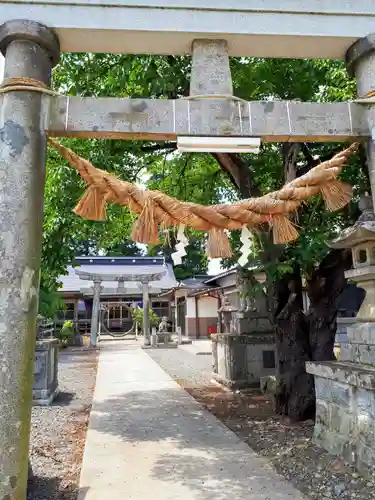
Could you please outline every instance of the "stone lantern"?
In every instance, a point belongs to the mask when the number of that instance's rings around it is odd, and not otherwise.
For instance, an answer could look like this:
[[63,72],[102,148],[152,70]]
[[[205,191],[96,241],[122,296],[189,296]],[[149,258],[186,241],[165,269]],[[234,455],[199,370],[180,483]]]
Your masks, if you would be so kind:
[[348,280],[353,281],[367,293],[357,316],[357,320],[366,321],[375,321],[375,215],[373,211],[371,198],[367,195],[361,198],[359,206],[362,211],[361,215],[356,223],[342,232],[339,237],[332,241],[329,246],[335,249],[351,249],[353,260],[353,269],[346,271],[345,275]]
[[353,268],[345,273],[348,279],[356,282],[366,293],[365,299],[352,325],[347,327],[347,343],[341,346],[340,361],[310,362],[306,363],[306,371],[314,376],[316,399],[316,417],[314,431],[314,442],[331,453],[340,456],[357,467],[360,471],[373,477],[375,470],[375,305],[375,218],[370,197],[364,196],[360,203],[362,214],[355,224],[341,233],[329,246],[336,249],[351,249],[353,257]]

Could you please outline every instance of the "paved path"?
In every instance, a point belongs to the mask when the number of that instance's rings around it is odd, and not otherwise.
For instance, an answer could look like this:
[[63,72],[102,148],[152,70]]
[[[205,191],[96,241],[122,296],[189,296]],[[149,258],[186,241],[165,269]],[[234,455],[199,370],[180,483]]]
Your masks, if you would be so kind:
[[303,500],[302,495],[280,477],[217,419],[205,410],[160,368],[141,348],[119,342],[103,343],[101,347],[100,360],[81,476],[79,500],[149,500],[239,500]]

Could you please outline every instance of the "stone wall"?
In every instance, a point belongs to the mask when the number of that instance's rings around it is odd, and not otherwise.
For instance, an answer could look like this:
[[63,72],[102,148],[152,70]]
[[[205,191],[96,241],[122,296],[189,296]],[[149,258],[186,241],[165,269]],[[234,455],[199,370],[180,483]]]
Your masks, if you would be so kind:
[[314,431],[314,439],[317,444],[333,454],[341,456],[350,463],[354,464],[360,471],[371,476],[375,473],[375,368],[371,372],[368,368],[360,369],[353,364],[328,362],[319,364],[307,363],[308,372],[314,374],[315,378],[316,402],[316,421]]
[[339,317],[341,318],[337,318],[337,327],[335,339],[335,343],[340,345],[344,344],[348,342],[347,329],[352,326],[356,323],[356,318],[351,318]]
[[348,343],[341,345],[341,353],[340,360],[349,362],[358,363],[371,366],[375,368],[375,322],[366,322],[362,323],[358,322],[356,325],[347,328]]
[[340,362],[307,363],[306,368],[308,372],[314,375],[316,396],[316,420],[314,432],[314,438],[316,443],[332,453],[343,457],[358,468],[362,472],[371,475],[375,474],[375,322],[362,322],[358,321],[352,326],[347,326],[347,343],[341,345]]

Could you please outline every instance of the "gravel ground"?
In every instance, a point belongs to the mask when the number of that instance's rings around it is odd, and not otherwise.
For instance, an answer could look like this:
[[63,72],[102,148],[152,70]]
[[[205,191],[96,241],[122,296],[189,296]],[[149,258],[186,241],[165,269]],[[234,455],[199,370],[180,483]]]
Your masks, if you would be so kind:
[[342,460],[327,453],[312,443],[313,421],[295,424],[275,416],[272,407],[272,402],[256,391],[231,392],[211,383],[211,357],[194,355],[181,349],[161,350],[148,350],[147,352],[163,369],[211,412],[247,443],[256,452],[270,461],[278,472],[282,475],[306,496],[306,499],[317,500],[375,500],[375,478],[367,479],[361,476],[357,471]]
[[151,349],[144,351],[155,361],[174,379],[178,381],[184,381],[192,386],[206,384],[210,383],[212,376],[212,357],[207,355],[196,355],[184,350],[180,348],[175,349]]
[[29,489],[28,500],[76,500],[78,491],[78,484],[84,445],[95,380],[98,356],[96,351],[89,350],[82,348],[69,348],[60,352],[59,369],[59,386],[60,392],[52,405],[48,407],[34,407],[32,413],[31,430],[30,453],[33,471],[35,477]]

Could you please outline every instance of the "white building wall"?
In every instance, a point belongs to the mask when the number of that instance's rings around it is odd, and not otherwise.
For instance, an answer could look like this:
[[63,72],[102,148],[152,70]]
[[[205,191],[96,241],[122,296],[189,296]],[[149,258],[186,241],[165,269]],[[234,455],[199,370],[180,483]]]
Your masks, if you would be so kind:
[[197,317],[196,316],[196,301],[195,297],[187,297],[186,302],[186,317],[193,318]]
[[217,317],[218,313],[218,299],[217,299],[213,297],[202,297],[198,299],[198,317],[201,318],[212,318]]

